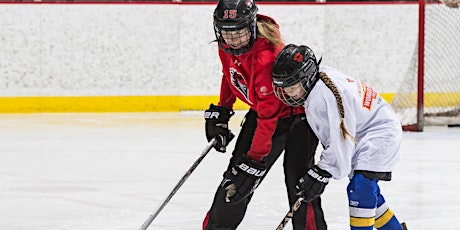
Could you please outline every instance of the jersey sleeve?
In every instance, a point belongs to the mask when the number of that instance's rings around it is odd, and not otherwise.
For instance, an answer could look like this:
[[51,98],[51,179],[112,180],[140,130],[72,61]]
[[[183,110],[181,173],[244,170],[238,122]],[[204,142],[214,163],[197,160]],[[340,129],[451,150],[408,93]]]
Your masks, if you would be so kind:
[[268,154],[272,147],[272,137],[276,129],[280,113],[287,107],[274,95],[273,89],[271,72],[274,60],[272,53],[268,53],[260,52],[257,65],[255,72],[254,92],[257,102],[257,114],[258,112],[257,125],[251,147],[248,153],[249,158],[259,161]]
[[[309,98],[308,103],[306,109],[307,119],[313,131],[317,135],[323,146],[323,150],[321,153],[319,162],[317,164],[320,168],[331,173],[334,179],[340,179],[349,175],[351,171],[351,160],[353,153],[355,142],[348,137],[346,140],[343,139],[340,127],[341,119],[336,99],[330,90],[324,85],[317,84],[314,90],[310,93]],[[352,136],[355,135],[353,120],[354,120],[354,116],[349,109],[345,108],[347,112],[345,118],[345,125]]]
[[[236,101],[236,95],[232,92],[230,84],[228,80],[230,76],[226,76],[224,71],[223,68],[225,67],[222,67],[222,75],[220,92],[220,96],[218,105],[220,106],[224,106],[229,108],[233,108],[233,106]],[[222,63],[223,63],[227,62],[226,57],[222,52],[224,51],[219,50],[219,56],[220,58]]]
[[228,82],[228,81],[224,75],[222,77],[220,93],[220,99],[218,105],[220,106],[224,106],[229,108],[233,108],[233,105],[236,101],[236,97],[232,91]]

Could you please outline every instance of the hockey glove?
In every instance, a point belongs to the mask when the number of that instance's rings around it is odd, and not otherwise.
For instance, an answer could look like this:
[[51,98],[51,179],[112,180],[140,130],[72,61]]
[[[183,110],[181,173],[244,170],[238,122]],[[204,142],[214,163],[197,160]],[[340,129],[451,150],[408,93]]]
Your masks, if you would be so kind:
[[217,142],[214,147],[217,151],[225,153],[226,151],[226,147],[230,141],[235,137],[231,132],[228,127],[228,122],[230,118],[234,113],[232,109],[221,106],[216,106],[211,104],[209,109],[205,111],[204,115],[205,121],[205,130],[207,139],[209,142],[212,138],[216,138]]
[[300,178],[297,188],[299,191],[298,195],[305,197],[304,201],[307,202],[311,201],[319,197],[324,191],[326,185],[328,184],[329,180],[332,176],[330,173],[320,168],[316,165],[308,170],[307,174]]
[[237,203],[243,200],[253,193],[259,184],[266,172],[266,166],[263,162],[259,162],[250,159],[245,155],[236,159],[235,163],[229,170],[224,173],[224,178],[220,185],[226,190],[226,194],[225,201],[228,203]]

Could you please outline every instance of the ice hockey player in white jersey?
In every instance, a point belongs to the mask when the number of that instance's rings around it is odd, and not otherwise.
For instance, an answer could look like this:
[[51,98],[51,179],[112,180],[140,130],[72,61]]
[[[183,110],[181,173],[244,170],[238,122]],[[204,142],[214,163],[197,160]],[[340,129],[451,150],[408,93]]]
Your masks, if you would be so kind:
[[389,104],[374,90],[361,81],[352,78],[330,67],[320,66],[313,52],[309,47],[289,44],[278,54],[272,70],[273,83],[276,96],[287,105],[293,106],[304,105],[308,122],[324,147],[319,160],[299,181],[298,185],[299,193],[307,201],[314,200],[322,194],[330,178],[341,179],[348,176],[350,180],[347,189],[349,204],[350,226],[352,230],[369,230],[374,228],[384,230],[395,230],[406,229],[405,224],[401,225],[392,211],[387,205],[378,185],[379,180],[390,181],[393,168],[399,160],[399,150],[402,137],[402,130],[400,122]]

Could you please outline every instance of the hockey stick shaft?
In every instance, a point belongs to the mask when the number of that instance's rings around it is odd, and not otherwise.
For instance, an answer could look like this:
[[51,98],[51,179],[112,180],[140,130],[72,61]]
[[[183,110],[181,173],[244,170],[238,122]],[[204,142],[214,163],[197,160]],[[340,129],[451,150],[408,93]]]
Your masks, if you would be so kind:
[[277,230],[282,230],[293,216],[294,214],[299,208],[302,204],[302,202],[304,199],[303,197],[299,197],[296,201],[291,208],[291,209],[285,216],[281,222],[276,229]]
[[156,210],[153,214],[151,214],[147,220],[142,225],[139,230],[146,230],[152,222],[171,199],[195,169],[201,162],[211,149],[217,142],[217,141],[214,137],[208,144],[205,148],[200,156],[187,171],[167,197],[162,203]]

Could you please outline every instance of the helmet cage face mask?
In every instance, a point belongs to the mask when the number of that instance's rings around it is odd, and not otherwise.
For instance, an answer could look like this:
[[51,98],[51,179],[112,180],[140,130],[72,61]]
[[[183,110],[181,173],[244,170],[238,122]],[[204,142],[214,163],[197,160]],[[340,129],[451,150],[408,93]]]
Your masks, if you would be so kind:
[[[298,46],[290,44],[285,47],[278,55],[275,61],[272,71],[274,93],[284,104],[291,106],[299,106],[303,105],[308,96],[309,93],[319,78],[318,73],[318,63],[312,50],[305,46]],[[290,96],[285,92],[285,88],[298,84],[302,91],[302,93],[294,96]]]
[[256,23],[257,7],[252,0],[220,0],[214,12],[214,31],[219,48],[228,53],[237,56],[246,53],[254,44],[256,39],[257,29]]
[[301,87],[301,90],[297,97],[288,95],[285,91],[284,88],[279,87],[273,83],[273,87],[275,96],[279,99],[285,104],[291,106],[303,106],[306,100],[308,95],[308,91],[305,87],[306,83],[306,79],[303,79],[297,87]]

